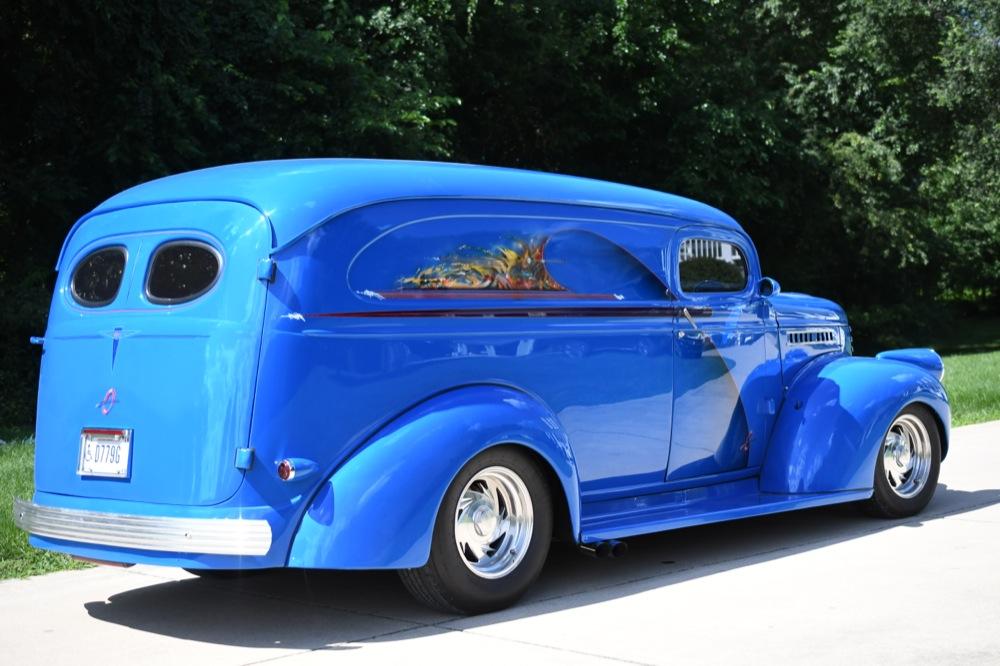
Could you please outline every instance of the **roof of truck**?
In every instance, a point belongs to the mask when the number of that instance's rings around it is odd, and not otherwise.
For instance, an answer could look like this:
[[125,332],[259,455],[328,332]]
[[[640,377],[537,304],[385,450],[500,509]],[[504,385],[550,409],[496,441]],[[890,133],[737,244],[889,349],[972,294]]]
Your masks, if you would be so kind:
[[738,223],[725,213],[705,204],[687,198],[638,187],[578,177],[516,169],[441,162],[327,158],[252,162],[215,167],[169,176],[134,186],[106,200],[77,222],[77,226],[91,216],[140,205],[193,200],[225,200],[242,202],[257,208],[271,220],[277,248],[291,242],[318,225],[347,210],[380,201],[434,197],[479,198],[579,204],[631,210],[738,228]]

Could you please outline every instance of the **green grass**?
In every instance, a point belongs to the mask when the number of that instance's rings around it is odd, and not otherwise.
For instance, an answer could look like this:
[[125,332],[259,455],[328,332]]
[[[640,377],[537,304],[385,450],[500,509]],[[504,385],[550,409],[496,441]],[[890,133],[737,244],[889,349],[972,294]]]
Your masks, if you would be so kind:
[[1000,419],[1000,351],[944,355],[945,371],[944,383],[951,403],[953,425],[958,426]]
[[983,317],[967,319],[950,319],[946,317],[941,320],[936,339],[929,341],[928,346],[932,346],[942,355],[945,365],[944,383],[950,399],[953,425],[958,426],[1000,419],[1000,317]]
[[31,498],[33,490],[34,441],[22,433],[0,430],[0,436],[6,443],[0,444],[0,579],[29,576],[67,569],[82,568],[86,566],[72,560],[67,556],[37,549],[28,545],[26,534],[14,525],[12,513],[12,502],[14,497]]

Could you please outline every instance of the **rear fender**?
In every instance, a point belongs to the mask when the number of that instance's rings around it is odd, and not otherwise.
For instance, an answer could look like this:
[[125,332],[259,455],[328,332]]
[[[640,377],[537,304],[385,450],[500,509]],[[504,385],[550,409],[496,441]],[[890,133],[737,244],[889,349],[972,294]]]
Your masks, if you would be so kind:
[[479,385],[449,391],[421,403],[391,422],[335,471],[321,487],[304,516],[292,544],[288,562],[290,567],[351,569],[412,568],[424,565],[428,559],[435,520],[444,495],[458,471],[477,454],[495,445],[514,444],[529,448],[550,466],[561,487],[553,489],[553,502],[566,502],[574,536],[579,533],[579,487],[575,461],[566,436],[555,414],[533,397],[510,387]]
[[896,414],[910,403],[923,403],[933,411],[942,427],[942,456],[946,452],[950,425],[950,409],[945,391],[937,377],[918,365],[891,359],[830,355],[817,359],[799,373],[789,388],[772,436],[761,472],[761,491],[773,493],[811,493],[871,489],[873,485],[875,464],[880,445]]

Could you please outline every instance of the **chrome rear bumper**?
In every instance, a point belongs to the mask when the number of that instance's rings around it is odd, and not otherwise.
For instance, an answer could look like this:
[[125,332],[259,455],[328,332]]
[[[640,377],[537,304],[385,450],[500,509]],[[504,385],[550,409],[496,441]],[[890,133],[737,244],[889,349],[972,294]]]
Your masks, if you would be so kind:
[[15,498],[14,505],[14,521],[18,527],[34,535],[69,541],[143,550],[199,554],[262,556],[268,553],[272,539],[269,522],[259,519],[183,518],[129,515],[47,507]]

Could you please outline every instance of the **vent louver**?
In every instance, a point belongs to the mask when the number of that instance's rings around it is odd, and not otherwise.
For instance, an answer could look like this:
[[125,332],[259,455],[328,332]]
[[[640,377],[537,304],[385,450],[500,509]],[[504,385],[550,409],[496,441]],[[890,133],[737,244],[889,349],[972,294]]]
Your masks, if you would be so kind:
[[840,337],[837,331],[833,329],[804,329],[806,330],[788,331],[787,338],[789,345],[835,345],[839,346],[841,342]]

